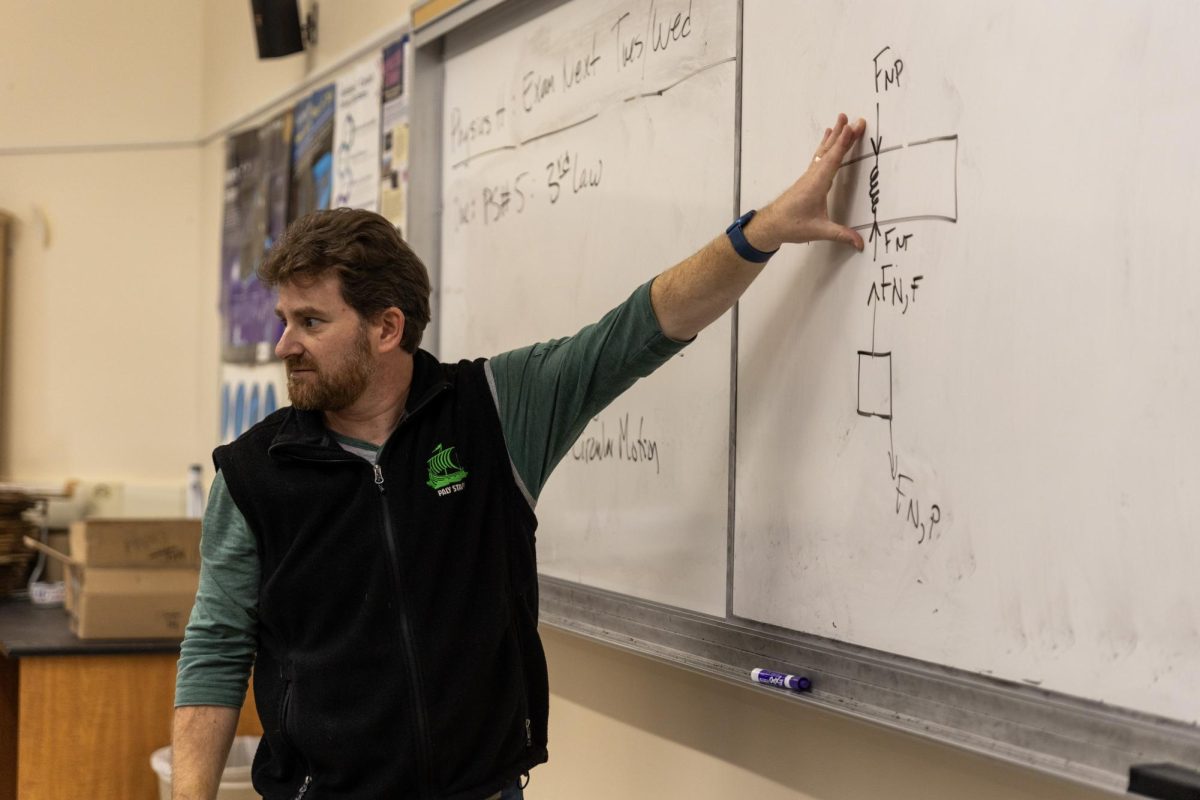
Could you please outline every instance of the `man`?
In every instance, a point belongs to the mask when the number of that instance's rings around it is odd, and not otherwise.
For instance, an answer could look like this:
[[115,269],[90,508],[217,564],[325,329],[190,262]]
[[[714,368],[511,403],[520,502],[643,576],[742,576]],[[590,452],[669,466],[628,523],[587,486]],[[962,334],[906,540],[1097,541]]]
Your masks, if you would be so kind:
[[320,212],[297,221],[267,257],[262,278],[279,289],[278,313],[285,327],[275,353],[286,362],[291,403],[213,455],[218,471],[205,520],[201,586],[181,651],[174,729],[174,798],[214,798],[253,664],[256,702],[265,733],[252,769],[256,788],[265,798],[415,798],[473,800],[521,798],[520,778],[545,759],[548,694],[545,661],[538,636],[533,504],[550,472],[591,418],[639,378],[651,373],[733,305],[781,244],[833,239],[863,249],[862,237],[828,218],[827,197],[842,159],[866,128],[839,115],[800,180],[759,213],[746,215],[701,250],[639,289],[625,303],[572,337],[458,365],[443,365],[417,347],[429,315],[429,282],[424,267],[381,216],[355,211]]

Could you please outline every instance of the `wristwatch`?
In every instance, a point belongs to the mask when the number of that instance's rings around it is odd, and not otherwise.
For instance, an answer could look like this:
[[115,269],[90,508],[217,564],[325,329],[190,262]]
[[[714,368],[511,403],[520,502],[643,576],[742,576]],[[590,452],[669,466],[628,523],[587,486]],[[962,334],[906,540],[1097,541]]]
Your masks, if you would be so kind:
[[750,210],[738,218],[725,230],[735,251],[744,259],[756,263],[766,263],[778,250],[767,252],[761,251],[749,243],[745,236],[743,228],[756,215],[756,210]]

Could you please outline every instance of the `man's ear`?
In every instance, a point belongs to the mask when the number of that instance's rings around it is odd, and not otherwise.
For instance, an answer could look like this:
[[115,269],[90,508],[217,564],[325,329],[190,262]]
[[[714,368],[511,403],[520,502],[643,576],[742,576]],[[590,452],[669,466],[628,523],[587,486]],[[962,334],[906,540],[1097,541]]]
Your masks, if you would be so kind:
[[378,323],[380,332],[378,347],[380,352],[387,352],[401,348],[401,343],[403,339],[405,323],[405,314],[396,307],[389,307],[380,313]]

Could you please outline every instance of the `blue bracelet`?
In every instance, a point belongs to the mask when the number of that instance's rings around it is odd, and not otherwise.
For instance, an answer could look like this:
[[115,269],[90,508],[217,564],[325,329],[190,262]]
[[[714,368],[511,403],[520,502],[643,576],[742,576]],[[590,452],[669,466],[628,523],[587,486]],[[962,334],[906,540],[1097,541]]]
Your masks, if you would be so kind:
[[766,263],[778,250],[767,252],[761,251],[749,243],[745,236],[743,228],[756,214],[756,210],[750,210],[737,219],[725,230],[735,251],[744,259],[756,263]]

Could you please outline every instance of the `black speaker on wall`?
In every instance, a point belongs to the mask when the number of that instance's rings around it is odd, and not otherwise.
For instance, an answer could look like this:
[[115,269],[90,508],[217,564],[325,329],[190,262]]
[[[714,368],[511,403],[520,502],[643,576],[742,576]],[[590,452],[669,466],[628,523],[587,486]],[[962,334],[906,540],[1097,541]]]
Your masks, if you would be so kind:
[[256,35],[258,54],[259,59],[285,56],[302,51],[304,47],[304,39],[297,0],[251,0],[252,12]]

